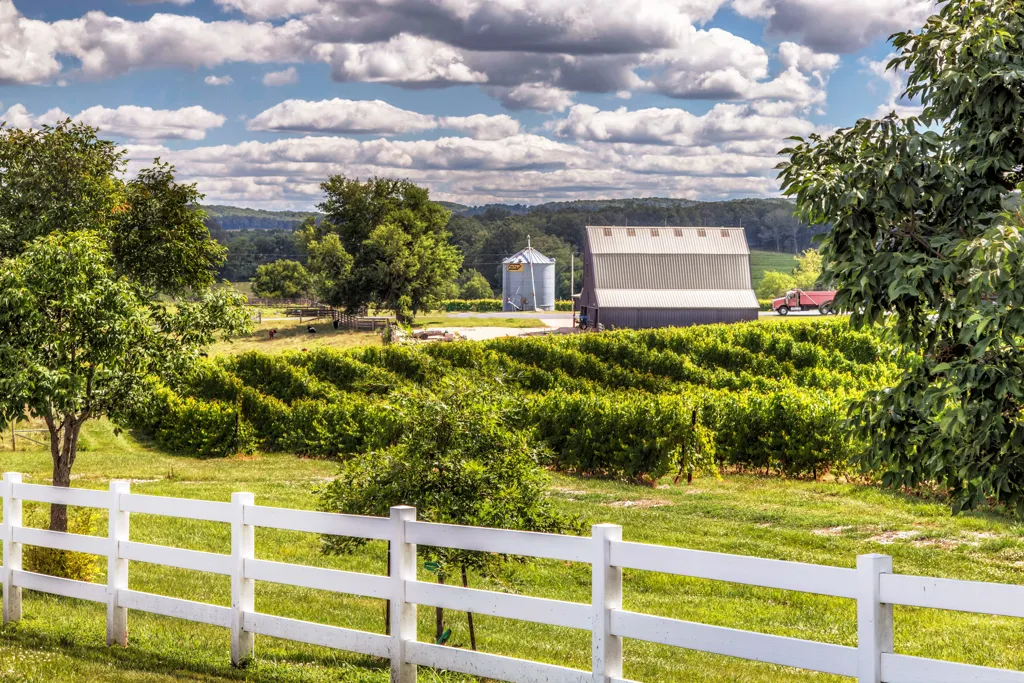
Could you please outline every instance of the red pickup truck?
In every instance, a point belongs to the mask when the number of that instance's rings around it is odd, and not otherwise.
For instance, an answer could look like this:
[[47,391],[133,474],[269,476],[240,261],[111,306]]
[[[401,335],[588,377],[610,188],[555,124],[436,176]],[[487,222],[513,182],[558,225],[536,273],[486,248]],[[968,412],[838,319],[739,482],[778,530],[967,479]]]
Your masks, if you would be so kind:
[[814,291],[792,290],[783,297],[773,300],[773,308],[779,315],[786,315],[792,310],[800,311],[817,309],[823,315],[835,314],[836,310],[832,307],[836,291]]

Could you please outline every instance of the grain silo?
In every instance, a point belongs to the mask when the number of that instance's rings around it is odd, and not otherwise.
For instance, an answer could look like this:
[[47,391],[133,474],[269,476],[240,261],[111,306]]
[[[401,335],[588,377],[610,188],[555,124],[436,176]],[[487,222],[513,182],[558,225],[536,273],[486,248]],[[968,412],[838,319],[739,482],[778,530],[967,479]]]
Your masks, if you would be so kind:
[[545,256],[527,244],[527,247],[514,255],[503,260],[503,311],[527,310],[553,311],[555,307],[555,260]]

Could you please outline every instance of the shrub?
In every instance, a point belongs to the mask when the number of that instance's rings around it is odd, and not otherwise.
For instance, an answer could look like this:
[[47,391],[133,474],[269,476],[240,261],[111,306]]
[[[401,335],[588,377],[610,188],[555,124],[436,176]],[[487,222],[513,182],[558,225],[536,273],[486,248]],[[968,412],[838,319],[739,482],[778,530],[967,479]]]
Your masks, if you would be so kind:
[[448,312],[499,312],[503,310],[503,303],[501,299],[478,299],[474,300],[460,299],[445,300],[441,302],[442,309]]
[[786,292],[795,288],[797,283],[793,276],[776,271],[768,271],[764,275],[757,289],[757,295],[759,299],[772,299],[784,295]]
[[[88,582],[95,578],[98,557],[88,554],[28,545],[23,548],[23,567],[25,571],[79,581]],[[101,512],[93,508],[68,508],[68,533],[84,535],[94,535],[101,520]],[[25,526],[36,528],[46,528],[49,521],[48,505],[34,505],[30,507],[26,506]]]

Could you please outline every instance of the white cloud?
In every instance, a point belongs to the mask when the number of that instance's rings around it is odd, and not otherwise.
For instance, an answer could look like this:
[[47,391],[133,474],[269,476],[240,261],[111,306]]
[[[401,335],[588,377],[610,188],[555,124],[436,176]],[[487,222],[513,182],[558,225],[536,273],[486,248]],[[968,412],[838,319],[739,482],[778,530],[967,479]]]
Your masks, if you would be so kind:
[[513,87],[494,87],[487,89],[491,94],[499,99],[506,108],[514,110],[532,109],[544,112],[564,111],[573,104],[573,93],[558,88],[536,83],[527,83]]
[[855,2],[840,0],[732,0],[732,6],[740,15],[768,21],[768,33],[775,35],[795,37],[801,43],[816,51],[848,53],[857,51],[875,40],[884,38],[895,32],[920,27],[928,16],[936,12],[937,0],[859,0]]
[[321,132],[326,133],[391,135],[430,130],[438,126],[435,117],[401,109],[381,100],[359,101],[336,99],[312,102],[303,100],[291,99],[267,109],[252,119],[248,124],[249,130],[299,132]]
[[36,116],[31,113],[22,104],[15,104],[8,109],[6,113],[0,115],[0,122],[6,122],[8,127],[28,130],[32,128],[37,129],[45,125],[54,125],[70,117],[59,108],[53,108],[41,115]]
[[283,102],[262,112],[248,123],[249,130],[343,134],[368,134],[389,136],[428,131],[440,128],[465,132],[472,138],[483,140],[497,140],[517,135],[520,131],[520,123],[508,115],[491,116],[482,114],[458,117],[438,117],[401,109],[381,100],[361,100],[333,99],[313,102],[293,99]]
[[332,65],[332,76],[339,81],[381,82],[412,85],[445,85],[487,82],[487,76],[468,67],[461,52],[457,49],[443,43],[413,35],[399,35],[386,42],[366,44],[320,45],[317,52],[320,57]]
[[201,67],[212,68],[230,62],[273,63],[302,61],[309,58],[310,44],[302,35],[303,27],[298,21],[279,25],[238,21],[205,22],[196,17],[173,14],[157,14],[144,22],[134,22],[96,12],[91,12],[80,18],[45,24],[47,34],[56,40],[55,53],[68,55],[81,60],[81,74],[88,78],[107,78],[142,68],[176,67],[197,69]]
[[233,84],[233,79],[230,75],[220,76],[210,75],[205,78],[204,81],[207,85],[216,86],[225,86]]
[[297,83],[299,79],[296,67],[290,67],[284,70],[266,73],[263,78],[262,81],[265,86],[275,87],[289,85]]
[[467,133],[473,138],[481,140],[498,140],[511,137],[520,133],[521,127],[518,121],[507,115],[492,115],[476,114],[476,115],[457,117],[452,116],[440,118],[438,122],[440,127],[460,131]]
[[566,118],[547,123],[546,127],[558,137],[605,143],[626,143],[642,145],[667,145],[682,147],[711,145],[740,140],[771,140],[780,142],[789,135],[804,135],[814,130],[813,123],[790,114],[774,115],[762,111],[755,105],[718,104],[705,114],[698,116],[683,109],[671,108],[652,108],[630,111],[623,107],[613,111],[600,109],[589,105],[576,105],[571,109]]
[[168,3],[180,6],[184,6],[192,4],[195,0],[125,0],[130,4],[142,5]]
[[901,97],[906,88],[907,80],[906,73],[902,71],[886,69],[887,64],[897,55],[891,54],[881,61],[873,61],[865,58],[860,61],[868,73],[885,83],[888,89],[886,102],[879,105],[873,114],[874,118],[882,118],[893,112],[902,118],[919,117],[923,111],[923,107],[918,104],[913,104]]
[[38,83],[48,81],[60,72],[61,66],[55,55],[56,49],[56,41],[47,23],[26,19],[15,7],[12,0],[0,0],[0,84]]
[[18,104],[10,108],[0,120],[7,120],[12,127],[25,129],[51,125],[68,118],[99,129],[101,133],[129,140],[188,140],[197,141],[205,139],[208,130],[221,127],[226,121],[226,117],[216,114],[198,106],[189,107],[176,110],[155,110],[151,108],[127,105],[114,108],[94,106],[71,117],[56,107],[39,116],[31,114],[24,106]]
[[295,16],[315,12],[321,5],[320,0],[213,0],[225,11],[235,10],[257,19],[263,20]]

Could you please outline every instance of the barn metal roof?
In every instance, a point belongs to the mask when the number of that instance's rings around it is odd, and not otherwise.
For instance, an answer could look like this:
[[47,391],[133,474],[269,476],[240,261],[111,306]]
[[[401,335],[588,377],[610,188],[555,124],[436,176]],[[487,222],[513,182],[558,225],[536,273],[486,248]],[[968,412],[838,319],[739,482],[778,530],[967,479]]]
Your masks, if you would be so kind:
[[749,289],[721,290],[662,290],[640,289],[596,289],[595,294],[599,308],[645,308],[668,309],[757,309],[759,305],[755,293]]
[[515,263],[527,263],[544,264],[555,263],[554,259],[545,256],[535,249],[531,247],[527,247],[515,254],[507,258],[503,259],[502,264]]
[[652,226],[618,227],[588,226],[586,230],[591,252],[596,255],[603,254],[701,254],[750,255],[743,228],[729,227],[674,227]]

